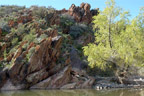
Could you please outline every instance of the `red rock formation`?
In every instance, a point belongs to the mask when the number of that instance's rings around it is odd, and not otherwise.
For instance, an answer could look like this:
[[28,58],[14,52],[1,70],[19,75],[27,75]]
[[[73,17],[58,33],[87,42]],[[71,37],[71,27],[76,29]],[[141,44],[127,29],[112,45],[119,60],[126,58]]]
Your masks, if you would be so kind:
[[75,16],[74,17],[77,22],[82,22],[91,23],[92,19],[92,15],[90,11],[91,6],[89,6],[91,5],[87,3],[83,3],[79,6],[81,7],[76,7],[73,3],[71,6],[68,11],[68,12],[71,16]]
[[60,88],[64,85],[68,83],[71,79],[71,73],[70,75],[71,69],[71,68],[72,67],[68,66],[66,67],[61,71],[48,78],[41,82],[31,87],[31,89],[42,89],[40,88],[45,89],[55,89]]
[[[71,52],[72,53],[75,60],[72,59],[72,54],[70,57],[70,52],[66,52],[61,53],[62,50],[61,47],[63,39],[58,33],[58,29],[50,30],[45,30],[42,28],[40,28],[40,24],[34,21],[30,11],[26,10],[20,13],[19,13],[16,21],[12,21],[14,20],[9,21],[9,26],[17,28],[19,23],[28,23],[24,26],[28,26],[28,30],[29,32],[29,27],[32,28],[36,29],[36,33],[38,38],[41,34],[47,34],[49,38],[45,38],[38,44],[31,42],[28,46],[26,50],[22,47],[29,42],[27,41],[22,42],[17,48],[17,51],[13,53],[8,55],[7,58],[8,64],[12,60],[14,60],[12,65],[10,69],[4,72],[0,73],[0,86],[1,90],[12,90],[34,88],[88,88],[92,87],[93,82],[96,80],[78,71],[74,69],[73,65],[78,68],[81,68],[82,63],[80,62],[80,58],[73,53],[75,52]],[[78,7],[73,4],[69,9],[69,10],[64,9],[47,15],[45,19],[46,19],[47,24],[51,26],[57,24],[55,25],[60,25],[60,15],[64,13],[64,14],[68,14],[74,17],[77,22],[82,22],[91,23],[92,15],[91,11],[90,10],[90,5],[86,3],[82,3],[80,7]],[[10,40],[12,40],[8,37],[4,39],[7,43],[2,46],[0,46],[0,53],[2,53],[7,47],[11,47],[10,44]],[[27,59],[27,55],[33,46],[35,51],[34,51],[28,61]],[[83,41],[86,41],[80,38],[83,42],[82,44],[84,45],[91,41],[91,37],[88,37],[86,42]],[[69,40],[69,44],[73,44],[72,38],[69,36],[66,38]],[[68,34],[69,29],[63,29],[62,32]],[[64,56],[63,60],[60,61],[60,56]],[[3,57],[4,56],[0,57],[0,61],[3,60]],[[2,33],[0,29],[0,37]],[[81,42],[80,39],[79,42]],[[23,14],[26,13],[25,15]],[[75,64],[70,64],[73,63]]]

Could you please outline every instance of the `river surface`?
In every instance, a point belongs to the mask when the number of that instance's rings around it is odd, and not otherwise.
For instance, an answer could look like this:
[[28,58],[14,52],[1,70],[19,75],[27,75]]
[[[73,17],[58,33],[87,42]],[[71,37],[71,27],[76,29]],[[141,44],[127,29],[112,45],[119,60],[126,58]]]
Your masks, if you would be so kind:
[[0,96],[144,96],[144,89],[117,89],[103,90],[97,91],[99,90],[85,90],[87,89],[83,90],[84,89],[80,90],[80,89],[78,90],[31,90],[15,91],[4,91],[0,92]]

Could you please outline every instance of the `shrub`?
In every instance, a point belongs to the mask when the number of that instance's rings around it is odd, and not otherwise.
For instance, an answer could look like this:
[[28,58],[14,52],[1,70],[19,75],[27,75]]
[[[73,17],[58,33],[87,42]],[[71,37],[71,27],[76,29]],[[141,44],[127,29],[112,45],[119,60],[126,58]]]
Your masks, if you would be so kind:
[[13,28],[11,30],[12,33],[18,35],[16,36],[20,36],[26,32],[26,30],[23,24],[19,24],[17,29]]
[[26,35],[25,35],[23,39],[23,41],[28,41],[29,43],[33,41],[36,37],[37,36],[31,33]]
[[89,32],[90,31],[88,26],[84,24],[76,23],[76,24],[70,27],[70,33],[69,31],[70,34],[74,39],[79,37],[79,36],[85,32]]
[[0,16],[3,16],[8,15],[14,12],[19,12],[17,11],[21,10],[25,9],[25,6],[22,6],[22,7],[14,5],[10,6],[2,6],[4,5],[0,6]]
[[75,22],[73,17],[68,14],[62,14],[60,17],[60,25],[64,28],[66,28],[72,26]]
[[17,37],[13,39],[11,43],[13,44],[11,45],[16,45],[18,42],[18,38]]
[[40,37],[36,38],[35,38],[33,42],[37,44],[39,44],[43,39],[48,38],[48,35],[44,34],[40,35]]
[[2,35],[5,35],[10,32],[10,27],[8,26],[8,22],[3,19],[1,19],[0,22],[0,27],[2,30]]
[[35,31],[37,30],[34,29],[31,29],[31,30],[28,35],[27,33],[23,38],[23,41],[28,41],[29,43],[34,41],[34,40],[36,37]]
[[32,47],[28,52],[28,55],[27,53],[26,57],[29,62],[30,58],[35,51],[35,47]]
[[44,19],[47,14],[54,13],[55,11],[55,9],[51,7],[45,8],[47,7],[43,7],[33,6],[34,10],[33,11],[33,15],[38,17]]

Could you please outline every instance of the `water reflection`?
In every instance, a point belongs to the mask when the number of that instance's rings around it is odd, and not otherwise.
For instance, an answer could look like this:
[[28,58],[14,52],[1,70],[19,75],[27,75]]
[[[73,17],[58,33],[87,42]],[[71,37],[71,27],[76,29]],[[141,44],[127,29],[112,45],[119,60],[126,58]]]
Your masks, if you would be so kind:
[[0,96],[144,96],[144,89],[121,89],[119,90],[104,90],[100,91],[94,90],[33,90],[27,91],[29,90],[21,91],[6,91],[0,92]]

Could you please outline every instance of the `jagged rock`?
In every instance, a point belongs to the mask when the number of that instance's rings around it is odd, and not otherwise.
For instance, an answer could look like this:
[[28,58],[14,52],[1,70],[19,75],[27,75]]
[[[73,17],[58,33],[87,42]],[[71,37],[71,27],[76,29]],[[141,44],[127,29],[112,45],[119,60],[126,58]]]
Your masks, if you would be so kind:
[[91,15],[90,8],[91,8],[90,4],[86,3],[83,3],[79,6],[81,7],[78,7],[73,4],[71,6],[68,11],[69,14],[74,17],[77,22],[82,22],[91,23],[92,17],[92,13]]
[[81,86],[81,88],[92,88],[93,84],[94,86],[95,79],[91,77],[89,77],[89,79],[84,82]]
[[50,38],[52,37],[48,38],[48,40],[44,41],[41,45],[38,51],[32,56],[30,60],[30,64],[28,69],[28,73],[32,73],[33,72],[38,71],[43,68],[47,66],[49,66],[49,68],[53,68],[54,65],[55,67],[55,63],[59,55],[57,55],[60,49],[59,50],[60,46],[60,45],[62,41],[62,37],[60,37]]
[[76,83],[76,86],[73,88],[92,88],[95,82],[95,78],[92,77],[87,75],[85,71],[84,73],[84,70],[74,69],[73,68],[71,72],[72,76],[71,82]]
[[79,11],[84,10],[80,8],[75,6],[73,3],[69,9],[69,11],[68,11],[70,15],[74,17],[77,22],[80,22],[83,14],[84,12],[83,13]]
[[27,51],[36,45],[34,44],[36,43],[31,42],[27,49]]
[[29,84],[30,82],[30,85],[36,84],[38,82],[48,77],[49,74],[47,70],[46,69],[48,68],[45,68],[41,69],[42,70],[29,74],[26,78],[26,80]]
[[71,72],[71,66],[66,66],[64,69],[59,72],[58,72],[55,74],[46,79],[35,85],[30,88],[33,89],[54,89],[52,88],[57,89],[55,88],[60,88],[64,85],[68,83],[71,79],[70,70]]
[[25,59],[21,56],[20,56],[17,58],[16,59],[13,65],[9,71],[9,73],[10,79],[13,84],[16,84],[21,83],[27,74],[27,64],[26,64],[21,60]]
[[83,63],[82,61],[81,61],[77,51],[73,46],[70,53],[70,58],[72,67],[75,68],[80,69],[81,71]]
[[[57,60],[59,56],[59,52],[62,40],[62,37],[58,36],[57,37],[51,38],[51,37],[47,40],[46,40],[41,44],[37,50],[32,56],[29,63],[25,64],[27,63],[23,62],[24,58],[23,54],[17,57],[13,65],[10,69],[8,73],[9,73],[11,83],[15,85],[25,84],[24,85],[26,86],[22,88],[28,88],[26,87],[31,86],[37,83],[42,80],[46,79],[47,77],[52,75],[56,73],[59,69],[60,71],[60,66],[58,69],[56,66],[56,60]],[[32,44],[29,45],[33,45],[33,42]],[[7,88],[6,86],[5,88]]]
[[6,82],[8,78],[7,74],[8,72],[8,70],[6,70],[1,72],[0,73],[0,88],[2,88]]
[[[77,23],[82,22],[91,23],[92,14],[91,13],[90,9],[90,5],[86,3],[82,3],[80,7],[75,6],[74,4],[71,6],[69,10],[64,9],[62,10],[56,11],[45,16],[45,21],[37,21],[36,16],[32,16],[32,10],[37,10],[32,8],[23,10],[17,13],[15,22],[14,20],[9,20],[8,22],[8,26],[16,30],[19,26],[17,25],[20,23],[24,24],[24,28],[28,28],[23,33],[18,35],[14,31],[11,35],[11,33],[5,33],[8,35],[2,36],[2,33],[0,29],[0,40],[2,38],[2,43],[0,43],[0,61],[3,60],[1,64],[10,64],[10,68],[6,71],[2,71],[0,74],[0,86],[1,90],[13,90],[35,88],[44,88],[48,89],[55,88],[89,88],[92,86],[94,79],[93,79],[86,75],[87,74],[82,71],[82,68],[84,64],[81,60],[79,55],[75,48],[74,48],[70,51],[71,46],[76,47],[73,45],[72,37],[70,36],[63,36],[63,34],[60,36],[58,35],[61,33],[57,33],[60,31],[65,34],[69,35],[70,27],[62,28],[62,30],[56,29],[58,28],[52,25],[57,25],[61,27],[60,25],[61,15],[64,14],[70,15],[74,17],[77,22],[74,23]],[[23,39],[32,29],[35,29],[36,31],[33,35],[37,36],[36,37],[33,42],[31,41],[22,41]],[[14,44],[13,46],[11,42],[14,37],[18,37],[18,42],[15,46]],[[44,34],[46,37],[42,38],[38,43],[34,41]],[[62,36],[66,38],[66,42],[70,44],[68,46],[64,46],[64,44]],[[4,59],[3,53],[6,49],[7,53],[7,58]],[[91,38],[87,38],[86,42],[83,38],[82,41],[86,43],[90,41]],[[48,29],[42,28],[41,25],[45,25],[46,23],[46,27],[52,27]],[[66,47],[66,50],[61,49],[61,45],[63,45],[62,49]],[[16,46],[18,43],[20,45]],[[77,42],[78,40],[79,39],[75,40]],[[34,51],[32,50],[30,49],[34,49]],[[4,40],[5,43],[3,43]]]
[[83,3],[85,2],[81,3],[80,8],[83,8],[84,10],[85,3]]

